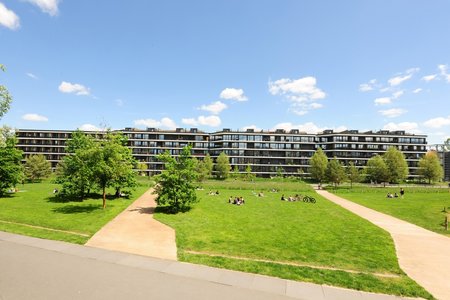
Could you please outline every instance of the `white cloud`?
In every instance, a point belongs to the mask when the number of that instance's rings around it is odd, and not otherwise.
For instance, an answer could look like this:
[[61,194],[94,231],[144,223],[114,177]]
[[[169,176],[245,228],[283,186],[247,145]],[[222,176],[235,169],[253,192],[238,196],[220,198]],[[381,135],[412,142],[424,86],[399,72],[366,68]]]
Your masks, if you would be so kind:
[[407,111],[403,109],[394,108],[392,109],[378,111],[384,116],[390,118],[392,118],[400,116],[407,112]]
[[269,92],[273,95],[280,95],[286,94],[291,101],[304,102],[310,100],[316,100],[325,98],[326,94],[316,86],[317,81],[315,77],[303,77],[305,78],[293,79],[285,78],[274,81],[269,81]]
[[288,122],[284,122],[286,123],[280,123],[275,125],[271,130],[282,129],[289,131],[292,129],[297,129],[301,132],[305,132],[315,134],[323,131],[327,129],[331,129],[336,131],[337,132],[343,131],[347,129],[345,126],[341,126],[334,128],[324,127],[322,128],[311,122],[308,122],[304,124],[295,125],[295,124]]
[[203,105],[198,109],[202,110],[207,111],[213,114],[218,114],[222,111],[227,108],[227,105],[224,103],[220,101],[217,101],[208,105]]
[[423,76],[421,79],[427,82],[437,79],[438,74],[437,76],[437,74],[433,74],[431,75]]
[[396,131],[400,130],[407,131],[411,133],[419,133],[418,126],[418,124],[414,122],[410,122],[394,123],[391,122],[385,125],[384,124],[383,130]]
[[193,118],[184,118],[182,119],[182,123],[187,125],[194,126],[198,126],[200,125],[212,127],[216,127],[220,126],[221,122],[221,119],[217,116],[212,115],[214,116],[199,116],[197,119]]
[[440,117],[434,118],[424,122],[424,124],[426,127],[433,128],[440,128],[445,126],[450,125],[450,116],[446,117]]
[[245,126],[241,128],[242,131],[246,131],[248,129],[253,129],[255,131],[259,131],[263,130],[255,125],[248,125],[250,126]]
[[117,106],[122,107],[124,105],[124,101],[121,99],[116,99],[115,102]]
[[1,25],[8,28],[12,30],[17,30],[20,26],[20,19],[13,11],[8,9],[4,4],[0,2],[0,25]]
[[22,119],[27,121],[40,122],[47,122],[48,120],[48,118],[44,116],[36,114],[30,113],[31,114],[26,114],[22,116]]
[[397,91],[392,94],[392,99],[396,99],[403,95],[404,93],[404,91],[402,90],[398,91]]
[[62,81],[58,88],[59,90],[60,91],[64,93],[73,93],[77,95],[89,95],[90,93],[90,89],[80,84],[75,84],[63,81]]
[[415,95],[416,94],[422,92],[422,88],[418,88],[412,91]]
[[450,74],[447,73],[448,67],[447,65],[439,65],[438,68],[440,70],[441,74],[447,82],[450,82]]
[[81,125],[78,129],[79,129],[83,131],[103,131],[102,129],[94,125],[90,124],[85,124]]
[[243,89],[229,88],[225,88],[220,94],[220,98],[223,99],[241,101],[247,101],[248,99],[244,94],[244,93]]
[[359,91],[364,92],[370,91],[374,89],[376,86],[376,79],[372,79],[367,83],[360,84],[359,89]]
[[399,85],[405,81],[406,81],[412,78],[413,74],[419,71],[421,69],[417,68],[411,68],[405,71],[405,75],[401,74],[395,77],[389,79],[388,82],[391,87]]
[[160,120],[148,119],[143,119],[135,120],[134,123],[137,126],[143,126],[153,128],[175,129],[177,126],[175,122],[169,118],[165,117]]
[[287,100],[291,103],[290,111],[298,115],[303,115],[307,113],[311,110],[323,107],[323,105],[315,102],[326,97],[326,93],[324,92],[316,86],[317,82],[316,78],[310,76],[297,79],[293,79],[285,78],[274,81],[269,81],[269,92],[273,95],[284,95]]
[[383,97],[381,98],[376,98],[374,101],[375,105],[383,105],[390,104],[391,102],[391,98],[387,97]]
[[31,78],[34,79],[38,79],[38,77],[32,73],[31,72],[27,72],[26,75]]
[[58,13],[58,5],[60,1],[58,0],[24,0],[40,8],[42,12],[49,14],[51,16],[56,16]]

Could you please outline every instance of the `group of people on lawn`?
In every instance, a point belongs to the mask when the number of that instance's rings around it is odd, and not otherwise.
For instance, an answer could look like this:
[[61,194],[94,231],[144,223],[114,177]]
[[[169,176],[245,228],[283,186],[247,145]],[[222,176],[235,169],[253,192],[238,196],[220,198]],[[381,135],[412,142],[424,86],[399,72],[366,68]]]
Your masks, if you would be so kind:
[[[389,192],[386,197],[389,198],[398,198],[399,196],[396,191],[394,194],[393,194]],[[400,197],[403,198],[404,194],[404,190],[402,187],[400,190]]]
[[238,197],[229,196],[231,197],[228,199],[228,203],[231,204],[237,205],[241,205],[245,204],[245,201],[243,197],[242,196]]
[[286,198],[283,193],[283,195],[281,197],[281,201],[289,201],[293,202],[294,201],[299,201],[303,199],[302,195],[297,194],[294,196],[290,196]]

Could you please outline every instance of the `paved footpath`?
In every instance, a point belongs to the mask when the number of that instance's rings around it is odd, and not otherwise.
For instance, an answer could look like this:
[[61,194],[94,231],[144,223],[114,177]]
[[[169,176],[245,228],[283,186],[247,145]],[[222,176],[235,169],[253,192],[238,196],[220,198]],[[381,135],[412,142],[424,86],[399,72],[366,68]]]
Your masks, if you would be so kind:
[[395,300],[408,299],[394,296],[369,293],[327,286],[293,281],[179,262],[90,247],[11,234],[0,231],[0,299],[5,300],[76,299],[89,300],[106,299],[110,300],[121,299],[131,299],[136,300],[145,299],[224,300],[228,299],[243,300],[309,299],[314,300]]
[[157,196],[153,194],[151,188],[135,201],[124,211],[98,231],[86,244],[86,246],[94,247],[130,253],[166,259],[177,260],[177,249],[175,239],[175,231],[171,228],[153,219],[153,213],[156,206],[155,197]]
[[[450,300],[450,238],[430,231],[420,227],[368,208],[342,198],[323,190],[316,190],[318,194],[377,225],[390,233],[394,241],[398,259],[400,266],[407,275],[428,290],[432,295],[441,300]],[[409,201],[406,197],[403,199],[397,201]]]

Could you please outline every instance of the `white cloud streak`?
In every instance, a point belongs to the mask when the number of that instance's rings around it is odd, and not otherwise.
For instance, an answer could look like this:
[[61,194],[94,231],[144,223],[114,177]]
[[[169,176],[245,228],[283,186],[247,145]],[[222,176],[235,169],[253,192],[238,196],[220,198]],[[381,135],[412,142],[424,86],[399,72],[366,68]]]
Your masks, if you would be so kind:
[[385,125],[384,124],[383,130],[396,131],[401,130],[406,131],[412,133],[419,133],[418,126],[418,124],[414,122],[409,122],[395,123],[391,122]]
[[160,120],[148,119],[143,119],[135,120],[134,123],[137,126],[143,126],[153,128],[161,128],[173,130],[173,129],[177,128],[177,126],[175,122],[169,118],[165,117]]
[[363,92],[367,92],[375,89],[377,83],[376,79],[373,79],[366,83],[360,84],[359,89],[359,91]]
[[224,103],[220,101],[217,101],[208,105],[203,105],[198,109],[202,110],[207,111],[213,114],[218,114],[227,108],[227,105]]
[[48,118],[44,116],[38,114],[30,113],[22,116],[22,119],[27,121],[38,122],[47,122],[48,120]]
[[243,89],[229,88],[225,88],[220,94],[220,98],[222,99],[239,101],[240,102],[247,101],[248,99],[244,94],[244,93]]
[[439,128],[450,125],[450,116],[446,117],[439,117],[427,120],[424,123],[425,126],[431,128]]
[[321,132],[327,129],[330,129],[334,130],[338,132],[343,131],[347,129],[345,126],[340,126],[335,128],[325,127],[320,127],[315,124],[311,122],[308,122],[304,124],[300,124],[296,125],[292,123],[288,122],[284,122],[286,123],[279,123],[274,126],[271,130],[282,129],[289,131],[292,129],[297,129],[301,132],[304,132],[314,134]]
[[395,108],[391,109],[378,111],[384,116],[390,118],[392,118],[400,116],[406,113],[407,111],[403,109]]
[[20,19],[13,11],[8,9],[4,4],[0,2],[0,25],[1,25],[9,29],[14,30],[20,28]]
[[388,97],[384,97],[380,98],[376,98],[374,101],[375,105],[384,105],[389,104],[393,101],[390,100],[392,99]]
[[88,123],[86,124],[81,125],[78,129],[82,130],[83,131],[103,131],[102,129],[94,125]]
[[418,88],[412,91],[415,95],[416,94],[422,92],[422,88]]
[[50,15],[50,16],[54,16],[58,15],[59,9],[58,11],[59,0],[24,0],[38,7],[41,11]]
[[32,73],[31,72],[27,72],[26,75],[31,78],[36,80],[37,78],[38,80],[38,77]]
[[437,74],[433,74],[431,75],[427,75],[422,77],[421,80],[428,82],[437,79],[438,74],[437,76]]
[[60,91],[64,93],[72,93],[78,95],[89,95],[90,93],[90,89],[80,84],[75,83],[75,84],[68,82],[62,81],[58,88],[59,90]]
[[202,126],[217,127],[221,125],[221,119],[217,116],[214,115],[210,116],[200,116],[197,118],[183,118],[182,121],[183,124],[193,126]]

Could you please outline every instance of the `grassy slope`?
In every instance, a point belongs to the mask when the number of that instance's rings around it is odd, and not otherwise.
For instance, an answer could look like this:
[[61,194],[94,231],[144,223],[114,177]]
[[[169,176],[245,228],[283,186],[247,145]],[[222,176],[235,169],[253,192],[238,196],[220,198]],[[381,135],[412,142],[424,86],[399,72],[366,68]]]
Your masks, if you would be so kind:
[[[253,183],[234,181],[206,183],[205,190],[197,192],[201,201],[189,212],[176,215],[156,214],[155,218],[175,228],[177,233],[177,242],[180,260],[292,279],[315,282],[371,291],[413,296],[431,297],[427,293],[403,274],[398,265],[392,240],[387,233],[368,222],[352,214],[315,194],[308,186],[297,183],[257,182]],[[297,193],[313,195],[319,200],[316,204],[280,201],[281,195],[289,196]],[[290,266],[276,262],[286,262],[352,270],[366,274],[356,274],[342,271],[322,270],[306,267]],[[230,205],[227,200],[231,196],[243,196],[247,203],[242,206]],[[383,278],[367,273],[384,273],[401,275],[399,278]],[[220,191],[220,196],[208,196],[209,189]],[[264,191],[265,197],[261,198],[254,196],[258,191]],[[231,258],[226,256],[242,257],[250,260],[244,261]],[[256,262],[257,258],[275,262]],[[277,193],[269,192],[273,188],[277,188]],[[216,257],[205,255],[206,253],[217,255]],[[200,252],[204,254],[194,254],[190,251]]]
[[443,211],[445,207],[450,213],[450,194],[448,189],[444,188],[420,188],[414,187],[406,188],[404,198],[385,198],[388,192],[394,193],[399,192],[399,188],[377,188],[355,187],[352,189],[342,188],[335,191],[329,190],[337,195],[378,211],[385,213],[438,233],[450,236],[450,231],[446,231],[442,225],[446,214]]
[[[48,239],[61,240],[80,244],[84,244],[89,238],[104,225],[122,211],[146,190],[148,189],[148,184],[142,182],[129,199],[120,198],[107,201],[107,208],[103,211],[101,198],[91,199],[87,199],[81,202],[57,202],[58,200],[53,197],[52,190],[59,187],[48,180],[41,183],[27,184],[19,186],[19,192],[10,195],[6,197],[0,198],[0,221],[6,221],[20,224],[11,224],[0,222],[0,230]],[[89,235],[86,237],[68,233],[51,231],[39,228],[35,228],[19,225],[24,224],[80,233]]]

